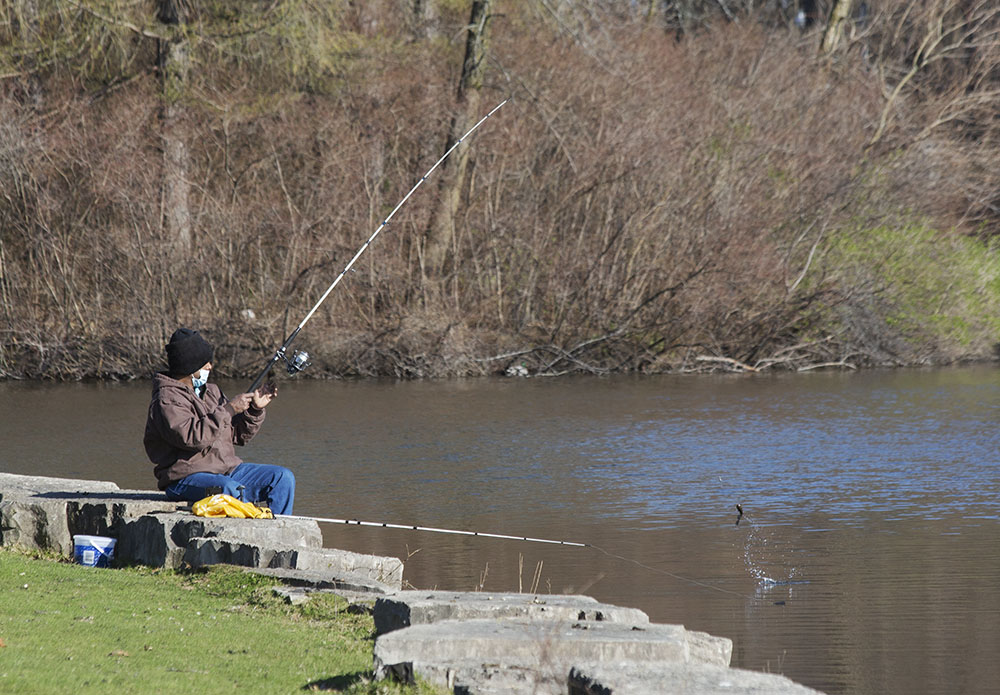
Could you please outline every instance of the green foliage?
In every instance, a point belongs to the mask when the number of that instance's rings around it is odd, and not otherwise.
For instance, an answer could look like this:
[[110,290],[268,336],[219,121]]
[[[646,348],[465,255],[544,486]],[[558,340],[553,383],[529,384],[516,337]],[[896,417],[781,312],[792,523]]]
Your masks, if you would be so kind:
[[[39,0],[37,16],[25,17],[25,4],[9,0],[0,0],[0,75],[71,74],[90,86],[109,84],[153,71],[164,41],[183,46],[190,62],[183,77],[210,89],[213,85],[254,82],[257,88],[319,91],[332,88],[348,69],[351,58],[363,52],[364,40],[341,27],[340,16],[344,3],[297,0],[237,4],[217,0],[190,5],[177,25],[167,25],[156,20],[154,3],[135,3],[122,0],[83,0],[73,3]],[[180,86],[168,85],[168,100],[183,99]]]
[[285,0],[260,6],[259,11],[242,8],[235,12],[233,4],[224,2],[207,3],[201,7],[197,22],[190,25],[187,33],[195,47],[198,62],[212,69],[208,77],[230,82],[236,77],[257,83],[255,90],[265,86],[271,89],[319,91],[329,90],[346,70],[351,56],[360,50],[359,38],[342,29],[339,16],[342,3],[334,2],[313,3],[302,0]]
[[52,0],[38,0],[37,4],[3,0],[0,6],[0,72],[25,78],[35,75],[42,78],[63,76],[79,78],[86,83],[98,82],[107,83],[147,70],[153,58],[152,46],[136,40],[140,27],[134,24],[132,13],[126,11],[127,5],[120,3],[121,7],[106,7],[109,3],[85,2],[71,4]]
[[831,238],[826,267],[836,270],[846,287],[860,287],[873,282],[873,292],[880,296],[885,308],[885,322],[891,329],[913,340],[929,339],[943,349],[962,354],[991,345],[1000,337],[1000,256],[995,244],[956,234],[943,233],[924,224],[914,223],[840,232]]

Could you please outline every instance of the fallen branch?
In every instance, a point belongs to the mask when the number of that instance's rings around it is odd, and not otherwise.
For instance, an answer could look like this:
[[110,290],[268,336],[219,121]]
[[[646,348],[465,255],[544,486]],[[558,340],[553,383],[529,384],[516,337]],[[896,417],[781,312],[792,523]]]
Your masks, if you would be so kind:
[[693,358],[699,362],[718,362],[731,365],[737,367],[742,370],[752,372],[756,372],[760,371],[756,368],[734,359],[726,357],[719,357],[707,355],[700,355]]
[[837,362],[828,362],[811,365],[802,366],[797,369],[798,372],[802,372],[831,367],[845,367],[855,371],[858,368],[853,364],[842,360]]

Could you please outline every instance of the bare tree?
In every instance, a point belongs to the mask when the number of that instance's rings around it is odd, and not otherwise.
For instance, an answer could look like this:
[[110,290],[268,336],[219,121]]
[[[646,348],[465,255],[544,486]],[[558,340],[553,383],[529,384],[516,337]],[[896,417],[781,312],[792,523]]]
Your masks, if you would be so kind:
[[424,38],[429,38],[433,36],[437,33],[436,22],[437,24],[437,14],[435,6],[431,0],[412,0],[410,20],[412,24],[412,33],[415,39]]
[[[923,3],[901,3],[894,13],[890,11],[881,21],[885,26],[881,44],[875,47],[879,55],[878,66],[885,85],[886,100],[870,145],[875,145],[884,137],[903,96],[909,92],[938,95],[949,91],[956,82],[973,75],[973,83],[964,85],[952,108],[943,110],[951,113],[973,107],[982,108],[984,98],[990,107],[995,105],[997,92],[993,76],[996,68],[996,47],[1000,41],[1000,6],[988,0],[929,0]],[[905,62],[896,63],[897,52]],[[943,115],[944,122],[955,116]]]
[[827,55],[831,54],[838,46],[843,36],[845,26],[851,12],[852,0],[836,0],[834,3],[830,13],[828,22],[823,34],[821,45],[821,53]]
[[192,244],[192,230],[189,200],[191,187],[189,181],[190,159],[181,121],[181,111],[179,101],[184,92],[190,67],[189,46],[182,31],[185,20],[185,6],[178,0],[157,0],[156,19],[173,35],[168,39],[159,41],[157,56],[164,102],[161,119],[161,134],[163,145],[163,162],[162,223],[169,238],[181,252],[190,251]]
[[[455,142],[477,119],[480,109],[485,56],[487,43],[487,28],[491,0],[473,0],[467,31],[466,51],[457,92],[457,109],[451,124],[448,139],[448,146]],[[447,254],[455,235],[455,217],[460,204],[470,156],[469,148],[458,148],[442,173],[439,200],[426,240],[423,257],[424,270],[438,276],[443,269]]]

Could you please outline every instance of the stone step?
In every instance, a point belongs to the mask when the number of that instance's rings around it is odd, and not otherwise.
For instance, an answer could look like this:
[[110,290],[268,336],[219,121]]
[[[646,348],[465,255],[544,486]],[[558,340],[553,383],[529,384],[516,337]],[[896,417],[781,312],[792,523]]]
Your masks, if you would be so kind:
[[416,676],[458,695],[567,695],[567,670],[564,666],[552,664],[548,667],[528,666],[510,663],[485,663],[478,659],[468,658],[446,665],[432,664],[423,666],[415,675],[412,663],[399,664],[391,673],[392,679],[411,683]]
[[206,538],[193,538],[187,541],[183,554],[183,562],[193,567],[221,564],[231,564],[245,567],[310,571],[329,578],[336,583],[337,578],[345,589],[350,585],[369,586],[373,588],[384,586],[391,590],[400,588],[402,583],[403,563],[397,558],[361,554],[342,550],[322,548],[294,548],[272,540],[255,542],[220,535]]
[[73,553],[72,535],[80,534],[116,536],[116,529],[126,520],[149,513],[177,511],[178,505],[167,500],[163,494],[155,491],[122,490],[114,482],[65,479],[41,476],[28,476],[0,473],[0,545],[19,545],[27,548],[53,550],[68,555]]
[[[138,518],[125,520],[107,534],[118,539],[115,556],[121,561],[178,569],[184,562],[197,566],[211,564],[207,559],[187,556],[187,551],[195,539],[224,539],[224,543],[282,550],[322,550],[322,535],[317,523],[310,520],[281,518],[275,519],[198,518],[189,511],[177,512],[150,513]],[[265,563],[244,566],[269,566]],[[234,553],[234,549],[230,548],[223,553]]]
[[657,695],[670,692],[694,695],[823,695],[820,692],[796,683],[783,676],[703,664],[638,664],[631,662],[616,663],[574,667],[568,676],[569,695],[593,695],[597,693],[612,693],[616,695]]
[[8,494],[19,495],[47,493],[74,494],[86,492],[112,492],[120,490],[118,485],[109,481],[97,481],[4,473],[0,473],[0,492],[4,497]]
[[[623,662],[610,663],[589,667],[569,667],[568,674],[564,665],[553,664],[546,668],[530,668],[508,664],[489,664],[475,659],[467,659],[447,666],[434,665],[421,671],[421,677],[445,687],[451,692],[472,695],[660,695],[666,693],[682,693],[686,695],[824,695],[817,691],[798,684],[780,675],[760,673],[708,664],[666,664]],[[402,679],[413,675],[411,666],[398,669]]]
[[325,573],[332,573],[336,576],[346,576],[361,575],[379,583],[386,585],[397,591],[402,588],[404,568],[404,564],[399,558],[360,553],[344,550],[323,547],[298,550],[294,564],[295,569]]
[[683,626],[646,623],[639,625],[584,621],[558,621],[484,620],[446,621],[412,626],[381,635],[376,640],[374,654],[375,677],[384,677],[401,668],[411,668],[414,673],[440,685],[447,685],[447,674],[450,669],[465,678],[475,677],[474,670],[492,666],[538,673],[542,679],[561,676],[564,689],[569,670],[576,664],[627,661],[642,663],[700,663],[726,667],[731,659],[732,642],[727,639],[687,630]]
[[378,595],[385,595],[396,591],[396,587],[371,578],[366,574],[339,571],[335,572],[329,571],[276,568],[251,568],[252,572],[280,580],[285,585],[295,587],[307,594],[311,592],[332,591],[352,601],[370,601]]
[[538,595],[515,593],[414,591],[401,591],[376,601],[374,615],[376,636],[413,625],[432,623],[445,620],[502,619],[593,621],[642,625],[650,623],[648,616],[641,610],[600,603],[592,597],[579,595]]

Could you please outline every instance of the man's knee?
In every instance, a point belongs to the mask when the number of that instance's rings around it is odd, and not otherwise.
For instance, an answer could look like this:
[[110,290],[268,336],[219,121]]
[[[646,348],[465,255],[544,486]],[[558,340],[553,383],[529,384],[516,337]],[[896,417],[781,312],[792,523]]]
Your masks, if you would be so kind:
[[244,486],[237,481],[230,479],[225,480],[222,493],[241,500],[245,499],[244,493]]

